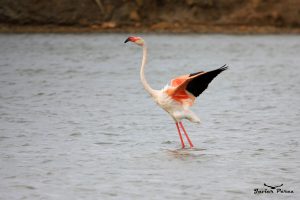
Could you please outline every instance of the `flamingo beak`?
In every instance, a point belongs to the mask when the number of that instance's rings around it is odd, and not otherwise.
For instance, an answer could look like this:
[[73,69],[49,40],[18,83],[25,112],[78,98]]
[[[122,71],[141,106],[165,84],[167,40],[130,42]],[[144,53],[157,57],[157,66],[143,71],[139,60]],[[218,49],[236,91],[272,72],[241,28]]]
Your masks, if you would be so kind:
[[131,41],[130,38],[127,38],[124,43],[128,43],[126,42]]

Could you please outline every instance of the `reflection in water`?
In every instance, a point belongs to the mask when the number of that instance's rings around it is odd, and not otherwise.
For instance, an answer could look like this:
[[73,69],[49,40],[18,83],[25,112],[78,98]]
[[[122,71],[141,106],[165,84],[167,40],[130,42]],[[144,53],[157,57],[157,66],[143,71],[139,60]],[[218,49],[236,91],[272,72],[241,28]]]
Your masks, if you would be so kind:
[[205,151],[206,149],[191,148],[189,149],[181,149],[171,150],[167,150],[168,155],[172,156],[172,157],[181,159],[185,160],[183,159],[196,158],[200,158],[201,160],[201,156],[203,156],[205,155]]

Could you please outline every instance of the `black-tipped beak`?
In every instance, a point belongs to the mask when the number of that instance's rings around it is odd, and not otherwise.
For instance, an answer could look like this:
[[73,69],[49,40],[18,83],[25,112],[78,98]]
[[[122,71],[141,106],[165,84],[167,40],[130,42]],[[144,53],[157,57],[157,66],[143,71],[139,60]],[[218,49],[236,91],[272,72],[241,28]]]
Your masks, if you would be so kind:
[[130,41],[129,38],[127,38],[124,43],[128,43],[126,42]]

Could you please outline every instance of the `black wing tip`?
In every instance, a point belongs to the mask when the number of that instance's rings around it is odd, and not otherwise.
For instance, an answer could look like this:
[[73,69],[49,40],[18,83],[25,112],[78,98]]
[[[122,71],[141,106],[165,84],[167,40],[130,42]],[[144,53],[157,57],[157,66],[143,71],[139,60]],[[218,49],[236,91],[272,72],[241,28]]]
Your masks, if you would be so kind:
[[189,74],[189,77],[194,76],[200,73],[203,73],[203,71],[199,71],[199,72]]
[[219,70],[224,71],[228,69],[228,66],[226,64],[224,65],[223,66],[219,68]]

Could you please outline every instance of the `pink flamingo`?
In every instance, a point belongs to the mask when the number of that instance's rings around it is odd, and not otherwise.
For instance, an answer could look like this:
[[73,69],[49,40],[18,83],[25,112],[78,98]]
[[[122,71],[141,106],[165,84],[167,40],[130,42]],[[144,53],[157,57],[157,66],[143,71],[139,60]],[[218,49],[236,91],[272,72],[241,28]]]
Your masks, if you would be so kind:
[[186,119],[192,122],[196,123],[200,123],[200,119],[189,109],[193,104],[196,98],[207,88],[209,84],[218,74],[227,69],[227,66],[225,65],[215,70],[207,72],[201,71],[194,73],[177,77],[171,80],[170,83],[160,90],[156,90],[150,87],[148,83],[145,78],[144,72],[147,55],[147,49],[145,41],[140,37],[131,37],[126,38],[125,43],[129,41],[143,47],[143,55],[141,67],[140,71],[140,75],[141,81],[146,91],[150,94],[154,101],[168,113],[169,113],[174,120],[176,125],[179,136],[181,143],[183,149],[185,146],[180,129],[181,128],[191,148],[194,146],[186,131],[182,123],[182,119]]

